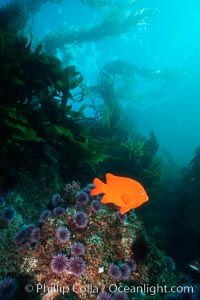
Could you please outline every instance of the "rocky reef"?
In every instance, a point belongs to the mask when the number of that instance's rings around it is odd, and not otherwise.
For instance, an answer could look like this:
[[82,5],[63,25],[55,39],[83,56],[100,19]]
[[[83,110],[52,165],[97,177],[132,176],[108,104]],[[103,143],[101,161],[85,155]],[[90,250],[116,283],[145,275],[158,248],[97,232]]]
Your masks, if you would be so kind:
[[[1,231],[1,271],[2,277],[16,278],[18,285],[17,293],[25,292],[24,300],[28,291],[23,291],[29,286],[35,299],[111,299],[131,299],[152,298],[152,294],[144,287],[163,285],[169,288],[177,282],[176,276],[170,268],[164,253],[156,247],[155,242],[147,235],[144,225],[133,211],[125,215],[120,215],[115,205],[102,205],[99,196],[90,196],[91,183],[81,190],[79,183],[74,182],[66,185],[63,193],[53,195],[48,208],[42,211],[35,224],[24,224],[22,217],[16,212],[12,220],[6,220],[2,213],[1,221],[4,222]],[[161,299],[162,294],[157,293],[153,299]]]

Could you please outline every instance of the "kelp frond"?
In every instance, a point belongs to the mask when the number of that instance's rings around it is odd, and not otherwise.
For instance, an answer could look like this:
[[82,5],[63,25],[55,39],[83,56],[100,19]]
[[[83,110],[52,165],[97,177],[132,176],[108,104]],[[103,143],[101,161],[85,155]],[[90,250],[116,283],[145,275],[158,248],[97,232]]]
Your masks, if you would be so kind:
[[8,4],[1,7],[0,10],[0,27],[1,31],[8,32],[10,32],[14,34],[18,33],[19,31],[23,29],[27,21],[23,7],[20,3],[20,2],[16,0]]

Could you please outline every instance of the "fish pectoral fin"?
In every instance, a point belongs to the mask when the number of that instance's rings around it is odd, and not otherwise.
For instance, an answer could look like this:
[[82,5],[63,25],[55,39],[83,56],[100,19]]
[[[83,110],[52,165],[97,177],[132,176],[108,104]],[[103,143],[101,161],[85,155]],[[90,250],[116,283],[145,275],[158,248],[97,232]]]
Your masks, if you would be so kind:
[[101,199],[101,203],[110,203],[109,197],[105,194]]
[[124,206],[126,207],[121,207],[120,210],[120,214],[124,214],[128,212],[128,211],[132,209],[130,206]]
[[125,205],[129,205],[131,203],[132,199],[132,198],[129,194],[125,193],[123,194],[122,194],[121,198],[123,202]]

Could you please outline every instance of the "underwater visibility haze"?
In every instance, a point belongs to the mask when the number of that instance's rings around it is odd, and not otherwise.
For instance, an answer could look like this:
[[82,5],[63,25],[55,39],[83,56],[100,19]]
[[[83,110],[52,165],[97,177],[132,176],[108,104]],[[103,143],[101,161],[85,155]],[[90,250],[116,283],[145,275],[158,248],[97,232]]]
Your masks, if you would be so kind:
[[0,0],[0,236],[0,300],[43,300],[54,299],[123,300],[160,299],[200,300],[200,116],[200,89],[199,80],[200,58],[200,1],[119,0]]

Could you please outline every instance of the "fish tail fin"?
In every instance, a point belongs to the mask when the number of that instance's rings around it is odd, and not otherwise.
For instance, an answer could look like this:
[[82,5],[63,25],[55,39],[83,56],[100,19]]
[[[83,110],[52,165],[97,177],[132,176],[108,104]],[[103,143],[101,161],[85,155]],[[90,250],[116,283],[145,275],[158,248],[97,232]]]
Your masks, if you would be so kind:
[[90,195],[97,195],[103,193],[107,192],[106,191],[106,184],[103,183],[100,179],[96,178],[93,180],[93,184],[95,185],[95,188],[91,190]]

